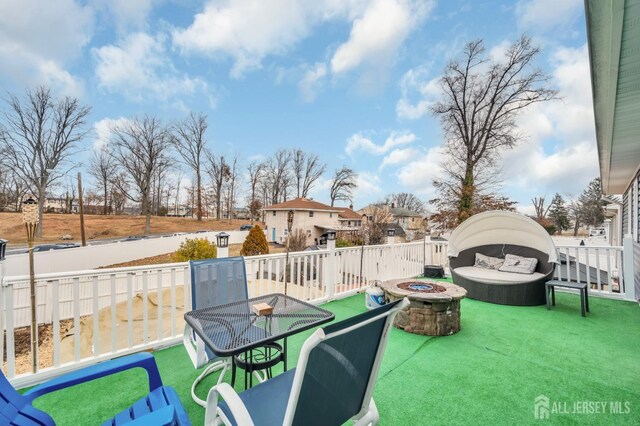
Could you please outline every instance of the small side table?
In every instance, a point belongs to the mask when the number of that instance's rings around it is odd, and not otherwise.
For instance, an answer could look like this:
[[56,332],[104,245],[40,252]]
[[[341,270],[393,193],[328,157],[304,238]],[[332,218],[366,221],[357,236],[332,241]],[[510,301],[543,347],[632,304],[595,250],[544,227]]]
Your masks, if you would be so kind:
[[[586,316],[586,312],[589,312],[588,292],[588,288],[587,284],[581,283],[575,283],[564,281],[555,280],[551,280],[545,283],[545,288],[546,304],[547,310],[551,310],[551,305],[555,305],[555,287],[561,287],[566,288],[577,289],[580,291],[581,309],[581,314],[584,318]],[[549,293],[551,293],[551,300],[550,302]]]

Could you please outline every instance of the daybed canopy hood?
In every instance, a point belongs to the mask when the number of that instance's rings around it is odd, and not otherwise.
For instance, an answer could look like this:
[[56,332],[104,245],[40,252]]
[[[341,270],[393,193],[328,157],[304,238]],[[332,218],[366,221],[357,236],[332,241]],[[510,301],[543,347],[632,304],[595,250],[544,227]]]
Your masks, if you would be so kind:
[[523,246],[533,248],[549,255],[549,263],[558,263],[558,255],[554,242],[546,230],[539,224],[533,220],[521,214],[507,211],[489,211],[474,215],[465,221],[454,230],[449,240],[448,253],[449,257],[457,257],[460,252],[467,249],[480,246],[494,244],[507,244]]

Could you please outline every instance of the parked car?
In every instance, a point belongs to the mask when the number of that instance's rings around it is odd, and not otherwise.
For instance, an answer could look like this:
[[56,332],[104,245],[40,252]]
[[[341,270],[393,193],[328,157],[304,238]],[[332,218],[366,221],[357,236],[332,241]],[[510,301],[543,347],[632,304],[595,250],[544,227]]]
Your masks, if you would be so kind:
[[197,234],[200,233],[204,233],[213,232],[212,230],[199,230],[194,232]]
[[35,252],[39,252],[53,250],[58,250],[77,247],[80,247],[80,245],[76,243],[60,243],[56,244],[44,244],[34,247],[33,251]]
[[137,241],[143,239],[147,239],[150,237],[146,235],[141,235],[139,236],[130,236],[120,241],[124,242],[133,241]]
[[249,224],[248,224],[241,225],[240,230],[241,231],[248,231],[252,229],[253,227],[253,225]]

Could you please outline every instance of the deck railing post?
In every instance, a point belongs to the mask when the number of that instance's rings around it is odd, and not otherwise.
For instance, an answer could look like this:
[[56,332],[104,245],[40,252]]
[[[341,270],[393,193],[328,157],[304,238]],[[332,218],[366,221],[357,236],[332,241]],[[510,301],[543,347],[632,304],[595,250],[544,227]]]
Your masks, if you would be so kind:
[[634,243],[631,235],[625,235],[623,239],[623,284],[625,293],[624,298],[627,300],[635,301],[637,300],[635,292],[634,251]]
[[336,244],[335,240],[328,240],[327,243],[328,254],[327,263],[327,275],[326,286],[327,298],[332,299],[335,293],[337,280],[336,281],[338,267],[337,262],[339,261],[336,255]]

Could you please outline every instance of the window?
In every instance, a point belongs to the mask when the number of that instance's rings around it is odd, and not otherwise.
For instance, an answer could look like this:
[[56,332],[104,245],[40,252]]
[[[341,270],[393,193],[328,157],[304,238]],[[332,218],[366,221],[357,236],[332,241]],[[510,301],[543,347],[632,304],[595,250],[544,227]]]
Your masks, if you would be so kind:
[[272,216],[276,216],[276,211],[273,211],[272,214]]
[[286,237],[288,234],[288,230],[286,229],[284,229],[284,236]]
[[331,219],[333,216],[332,217],[333,213],[331,212],[330,211],[329,216]]
[[311,232],[312,231],[308,229],[307,232],[307,237],[308,237],[310,238],[312,234]]
[[309,217],[314,217],[314,212],[313,211],[309,211]]
[[348,226],[351,226],[351,221],[348,221]]

